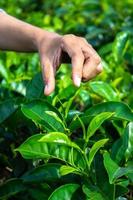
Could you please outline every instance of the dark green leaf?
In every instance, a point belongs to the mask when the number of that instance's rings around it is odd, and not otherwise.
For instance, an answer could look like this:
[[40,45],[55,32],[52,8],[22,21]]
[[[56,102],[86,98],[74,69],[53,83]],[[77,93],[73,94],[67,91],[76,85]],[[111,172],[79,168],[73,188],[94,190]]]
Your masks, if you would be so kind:
[[[110,112],[114,113],[113,118],[114,120],[118,120],[118,119],[122,120],[133,121],[133,113],[127,104],[121,102],[117,102],[109,101],[111,102],[106,102],[97,104],[88,109],[85,113],[80,115],[81,120],[82,120],[85,125],[88,125],[92,117],[96,116],[101,113],[104,112]],[[78,119],[74,118],[70,125],[69,124],[69,128],[71,131],[72,132],[76,129],[77,129],[82,126],[81,125]]]
[[40,98],[43,93],[44,87],[44,83],[42,77],[42,73],[37,73],[39,74],[36,74],[32,80],[28,83],[26,90],[26,97],[29,99],[33,99]]
[[133,168],[132,166],[123,168],[124,167],[119,167],[110,157],[109,153],[107,152],[105,153],[104,154],[104,165],[107,171],[109,178],[110,185],[111,184],[113,184],[116,180],[122,176],[127,175],[129,173],[133,173]]
[[124,130],[122,137],[116,141],[113,145],[111,154],[113,159],[119,164],[120,162],[126,158],[126,160],[127,160],[132,157],[133,149],[133,124],[131,121],[126,128]]
[[11,116],[9,115],[11,115],[16,111],[18,107],[17,103],[15,99],[10,99],[6,100],[2,102],[0,102],[0,123],[1,123],[9,117]]
[[83,188],[83,191],[86,195],[87,196],[87,200],[105,200],[107,199],[103,197],[103,196],[98,189],[98,188],[92,186],[90,187],[91,186],[87,187],[86,185],[83,185],[82,190]]
[[0,185],[0,199],[2,199],[2,200],[12,196],[20,192],[25,190],[26,188],[23,183],[21,179],[11,179],[9,180],[2,185]]
[[22,106],[22,111],[25,115],[25,116],[29,118],[38,124],[42,125],[47,131],[59,131],[63,132],[65,131],[65,127],[62,121],[62,117],[58,110],[46,101],[40,100],[33,100],[33,101],[29,103]]
[[102,103],[95,105],[86,111],[85,113],[86,117],[88,115],[95,116],[101,113],[102,112],[112,112],[114,113],[114,117],[117,119],[123,119],[129,121],[133,121],[133,112],[131,110],[128,105],[122,102],[117,102],[112,101],[108,102]]
[[30,183],[36,182],[34,183],[39,182],[50,181],[54,181],[60,178],[61,177],[60,172],[61,165],[59,164],[51,163],[47,163],[49,164],[45,164],[35,168],[33,170],[29,171],[22,177],[23,181],[27,183],[28,181],[28,183],[32,182]]

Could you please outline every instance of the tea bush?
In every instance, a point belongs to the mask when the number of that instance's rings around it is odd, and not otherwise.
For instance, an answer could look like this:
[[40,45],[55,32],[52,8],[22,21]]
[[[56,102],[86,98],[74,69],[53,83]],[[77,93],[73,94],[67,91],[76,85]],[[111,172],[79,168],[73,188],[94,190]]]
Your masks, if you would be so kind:
[[0,199],[5,200],[28,200],[29,198],[35,200],[54,200],[58,199],[65,200],[128,200],[133,200],[133,74],[133,8],[133,4],[131,0],[116,1],[106,0],[70,0],[72,1],[60,0],[55,1],[31,0],[8,1],[0,0],[0,7],[4,8],[7,12],[23,20],[51,31],[55,31],[62,34],[71,33],[85,37],[92,44],[102,57],[104,71],[97,77],[93,80],[87,83],[83,83],[79,89],[74,87],[70,77],[71,70],[70,65],[62,65],[56,76],[56,87],[55,91],[51,96],[47,97],[43,95],[43,89],[44,85],[40,71],[37,54],[20,54],[13,52],[0,52],[0,125]]

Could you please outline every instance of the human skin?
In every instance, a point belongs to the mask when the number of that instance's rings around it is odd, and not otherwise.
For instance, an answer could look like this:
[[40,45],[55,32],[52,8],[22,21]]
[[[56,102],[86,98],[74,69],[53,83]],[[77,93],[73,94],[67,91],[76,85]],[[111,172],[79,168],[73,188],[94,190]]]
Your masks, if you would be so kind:
[[84,38],[76,36],[72,34],[62,35],[56,34],[58,33],[49,32],[38,27],[29,24],[15,18],[5,13],[0,12],[0,49],[3,50],[13,51],[20,52],[38,52],[40,57],[40,61],[42,69],[43,78],[45,83],[44,94],[49,95],[54,91],[55,85],[55,75],[57,70],[63,62],[67,61],[69,56],[72,66],[72,77],[74,85],[78,87],[80,86],[81,81],[88,81],[94,77],[102,71],[101,58],[93,48]]

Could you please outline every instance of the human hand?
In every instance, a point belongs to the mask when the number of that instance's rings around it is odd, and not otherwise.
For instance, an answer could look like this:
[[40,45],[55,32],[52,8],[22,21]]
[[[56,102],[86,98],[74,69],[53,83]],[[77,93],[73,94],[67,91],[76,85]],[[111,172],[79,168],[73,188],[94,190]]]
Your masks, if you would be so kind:
[[59,67],[63,61],[63,56],[66,52],[67,53],[71,59],[72,67],[72,78],[75,86],[79,87],[82,80],[83,81],[87,81],[91,79],[101,72],[102,71],[101,58],[93,48],[84,38],[75,36],[75,35],[70,34],[62,36],[58,35],[59,34],[47,32],[47,38],[46,35],[46,31],[44,36],[43,34],[39,37],[37,44],[40,57],[40,59],[41,63],[43,76],[45,84],[45,88],[44,91],[45,95],[49,95],[50,94],[54,91],[55,85],[55,75],[56,71]]
[[94,77],[102,71],[101,60],[99,56],[90,44],[83,38],[70,34],[62,36],[55,33],[52,33],[31,25],[17,19],[7,14],[0,12],[0,49],[5,50],[10,50],[18,52],[34,52],[38,51],[39,52],[42,69],[44,81],[45,81],[45,88],[44,92],[47,96],[52,93],[55,87],[55,75],[56,71],[60,65],[64,62],[64,55],[69,57],[71,61],[72,65],[72,78],[75,85],[79,87],[81,81],[87,81]]

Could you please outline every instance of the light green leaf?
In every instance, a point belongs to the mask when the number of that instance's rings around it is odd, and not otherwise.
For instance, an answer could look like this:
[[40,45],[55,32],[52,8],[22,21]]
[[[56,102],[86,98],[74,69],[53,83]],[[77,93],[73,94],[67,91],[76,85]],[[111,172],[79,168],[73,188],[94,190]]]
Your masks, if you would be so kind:
[[107,83],[100,81],[92,81],[94,82],[90,82],[89,85],[91,88],[95,93],[109,101],[118,101],[119,99],[119,97],[115,90]]
[[128,138],[128,142],[125,154],[126,160],[127,160],[131,157],[133,157],[133,122],[130,122],[127,127],[125,131],[125,136],[126,134]]
[[0,73],[8,82],[10,79],[9,80],[10,76],[9,77],[10,73],[9,69],[5,66],[4,66],[2,62],[0,60]]
[[89,154],[89,158],[88,162],[89,166],[89,168],[91,164],[95,155],[100,148],[104,146],[104,144],[109,140],[107,139],[102,139],[98,141],[92,146],[92,148],[90,150]]
[[59,132],[53,132],[49,133],[43,136],[39,141],[40,142],[49,142],[58,143],[62,143],[76,148],[82,152],[82,151],[78,145],[75,144],[77,143],[72,142],[68,137],[66,134]]
[[57,200],[61,199],[62,200],[71,200],[73,195],[75,192],[79,187],[79,185],[77,184],[67,184],[65,185],[64,185],[58,188],[52,193],[48,199],[49,200]]
[[[48,158],[46,159],[55,158],[61,160],[71,165],[80,169],[85,169],[86,167],[86,163],[83,155],[81,151],[77,146],[76,144],[72,143],[64,136],[66,134],[64,134],[62,138],[60,133],[58,136],[60,137],[56,138],[56,134],[54,135],[51,134],[53,133],[50,133],[46,135],[44,134],[40,134],[34,135],[27,139],[24,143],[20,145],[20,147],[15,150],[18,151],[19,151],[25,159],[43,159]],[[43,139],[42,140],[42,141],[39,140]],[[68,144],[67,142],[68,140]]]
[[123,57],[127,49],[129,40],[129,33],[127,32],[121,32],[117,34],[116,38],[112,47],[113,49],[113,55],[114,57],[116,62],[121,61],[121,60]]
[[62,167],[61,165],[60,172],[60,173],[62,176],[72,173],[81,174],[79,173],[78,173],[76,169],[74,167],[63,165]]
[[96,131],[97,130],[98,130],[100,126],[101,126],[104,121],[108,119],[114,115],[114,113],[108,112],[105,112],[101,113],[94,117],[91,121],[88,127],[87,132],[87,141],[88,143],[89,138],[93,136]]
[[114,174],[117,173],[115,172],[119,170],[119,166],[112,160],[109,153],[107,152],[105,152],[103,156],[104,156],[104,165],[107,171],[109,177],[109,181],[111,185],[112,184],[114,180]]

